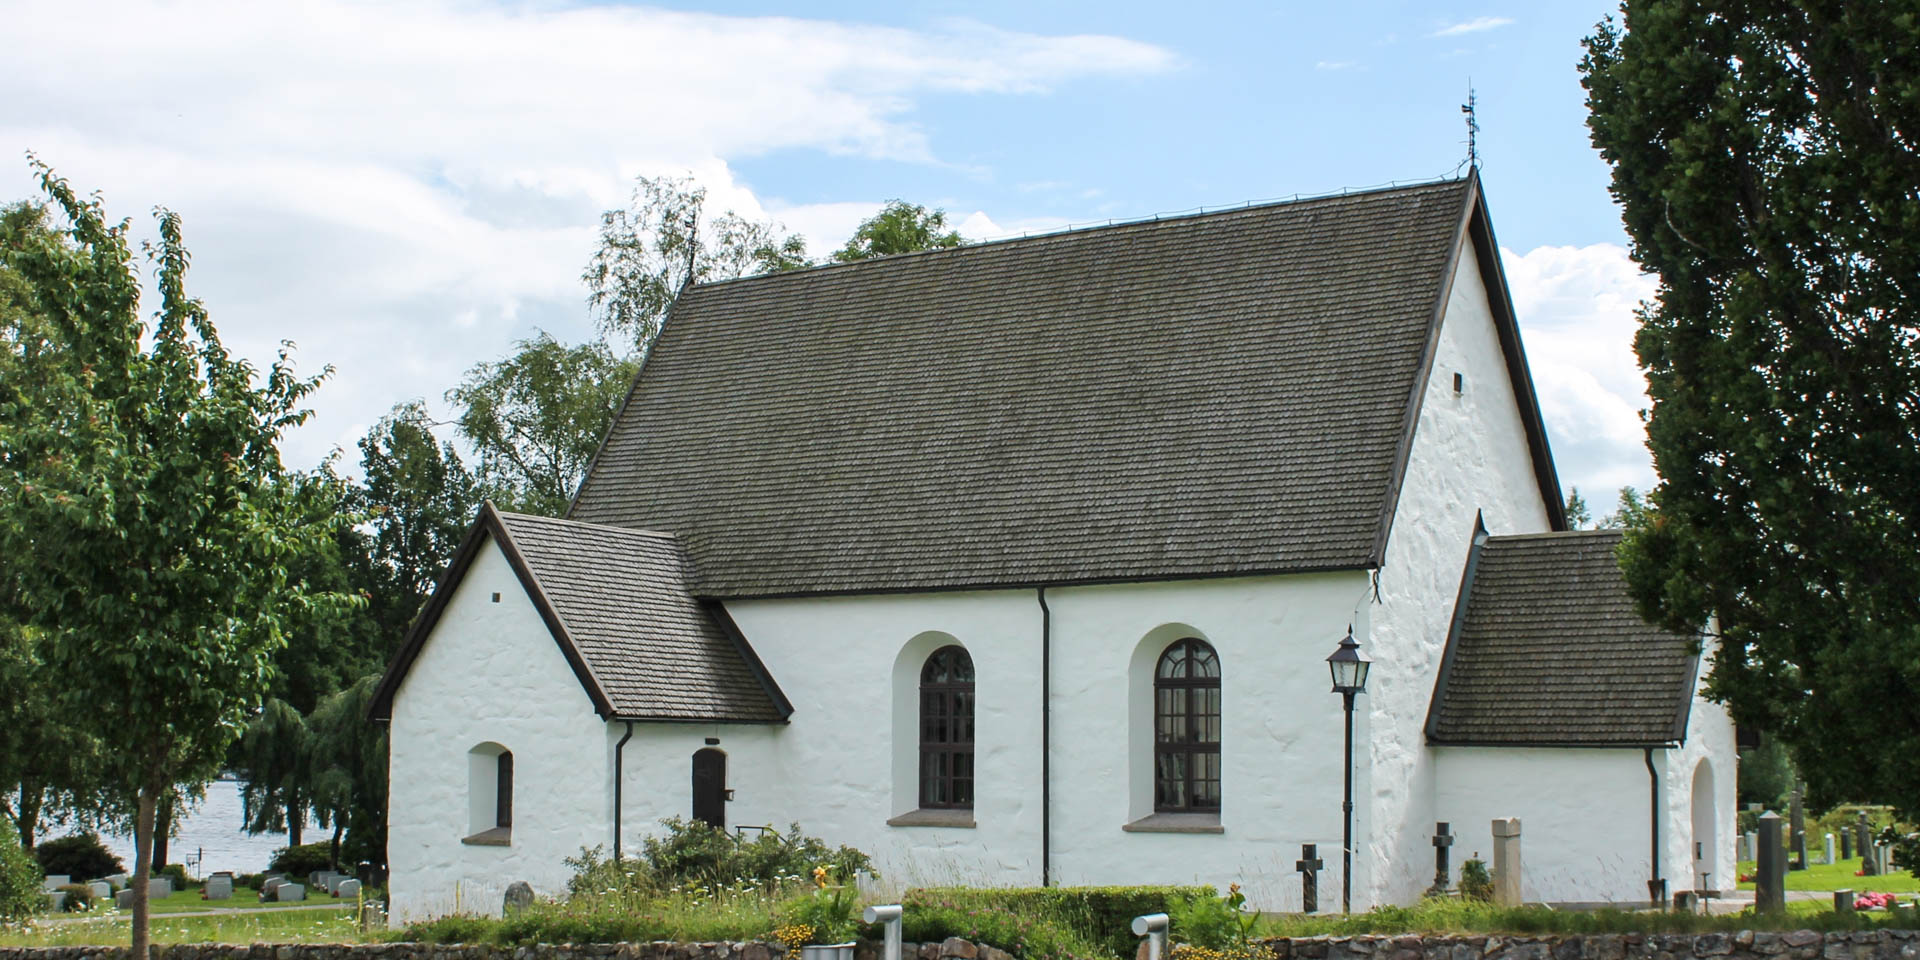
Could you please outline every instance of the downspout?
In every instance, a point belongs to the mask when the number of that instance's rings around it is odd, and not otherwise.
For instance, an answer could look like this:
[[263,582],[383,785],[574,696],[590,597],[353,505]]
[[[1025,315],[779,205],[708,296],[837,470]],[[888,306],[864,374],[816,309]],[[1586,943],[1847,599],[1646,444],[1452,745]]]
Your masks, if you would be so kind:
[[1051,723],[1051,615],[1045,594],[1046,586],[1038,586],[1037,597],[1042,613],[1042,768],[1042,887],[1051,886],[1051,754],[1050,745]]
[[1666,882],[1661,876],[1660,803],[1660,792],[1658,775],[1653,762],[1653,747],[1644,747],[1644,758],[1649,777],[1650,803],[1650,828],[1651,844],[1650,848],[1651,874],[1647,884],[1651,900],[1656,907],[1664,906],[1666,898]]
[[625,721],[625,733],[616,745],[614,769],[613,849],[614,864],[618,865],[622,857],[622,798],[624,778],[623,773],[623,751],[633,732],[633,721],[629,720]]

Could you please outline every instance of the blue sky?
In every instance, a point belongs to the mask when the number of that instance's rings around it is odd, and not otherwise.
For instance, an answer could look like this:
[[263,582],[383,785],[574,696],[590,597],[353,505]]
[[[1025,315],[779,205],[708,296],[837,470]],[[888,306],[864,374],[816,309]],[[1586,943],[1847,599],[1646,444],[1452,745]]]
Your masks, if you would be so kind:
[[[183,214],[196,267],[191,282],[231,344],[263,361],[287,338],[308,370],[332,363],[338,373],[314,400],[319,416],[289,443],[289,460],[304,465],[351,443],[393,403],[419,397],[444,410],[441,396],[473,362],[497,358],[538,327],[570,341],[592,335],[580,279],[600,211],[624,201],[634,174],[692,174],[721,206],[784,222],[823,255],[890,197],[941,206],[974,238],[1448,175],[1465,157],[1462,104],[1471,79],[1480,106],[1482,170],[1562,477],[1605,504],[1616,486],[1651,481],[1635,415],[1645,397],[1630,351],[1634,305],[1654,288],[1628,261],[1604,166],[1588,145],[1577,69],[1581,40],[1612,4],[839,3],[652,6],[470,0],[319,0],[287,5],[218,0],[89,0],[13,6],[7,18],[22,42],[0,67],[0,146],[39,154],[84,190],[102,190],[113,213],[136,216],[161,203]],[[32,178],[17,163],[0,196],[32,196]]]

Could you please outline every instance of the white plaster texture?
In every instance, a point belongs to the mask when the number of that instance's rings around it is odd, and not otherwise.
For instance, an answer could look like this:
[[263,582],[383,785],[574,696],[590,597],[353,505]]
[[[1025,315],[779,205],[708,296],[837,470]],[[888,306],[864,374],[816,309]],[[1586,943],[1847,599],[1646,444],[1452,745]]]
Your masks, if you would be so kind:
[[[472,563],[394,698],[391,726],[389,833],[393,923],[451,912],[499,913],[506,885],[522,879],[544,894],[562,890],[570,873],[562,859],[609,840],[610,796],[609,759],[601,720],[502,553],[489,541]],[[514,824],[508,846],[465,845],[474,808],[469,793],[472,747],[492,743],[514,752]]]
[[[1431,833],[1435,817],[1431,803],[1436,789],[1431,752],[1425,746],[1424,727],[1478,512],[1494,535],[1548,531],[1547,508],[1535,476],[1525,428],[1472,246],[1467,244],[1458,258],[1380,576],[1380,600],[1362,650],[1374,663],[1364,701],[1372,715],[1371,766],[1375,789],[1367,801],[1375,827],[1361,856],[1370,863],[1425,864],[1427,868],[1379,870],[1360,903],[1409,902],[1431,883]],[[1463,375],[1463,391],[1453,392],[1454,373]]]
[[[1736,769],[1737,746],[1734,723],[1723,706],[1697,695],[1710,669],[1715,646],[1710,638],[1703,650],[1695,696],[1689,707],[1686,741],[1678,748],[1662,751],[1662,785],[1666,815],[1662,828],[1663,870],[1672,891],[1699,889],[1699,873],[1706,872],[1712,890],[1732,890],[1737,879],[1735,814],[1737,810]],[[1718,815],[1713,837],[1695,836],[1693,785],[1702,762],[1710,767],[1713,793],[1712,808]],[[1699,840],[1703,857],[1695,863],[1694,841]]]

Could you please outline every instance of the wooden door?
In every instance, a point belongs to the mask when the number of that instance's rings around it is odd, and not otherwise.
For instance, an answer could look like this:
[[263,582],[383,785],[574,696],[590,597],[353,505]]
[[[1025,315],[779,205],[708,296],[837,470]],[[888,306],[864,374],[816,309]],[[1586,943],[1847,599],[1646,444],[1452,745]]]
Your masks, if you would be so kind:
[[720,749],[706,748],[696,752],[692,759],[692,815],[694,819],[703,821],[716,829],[725,830],[726,772],[726,755]]

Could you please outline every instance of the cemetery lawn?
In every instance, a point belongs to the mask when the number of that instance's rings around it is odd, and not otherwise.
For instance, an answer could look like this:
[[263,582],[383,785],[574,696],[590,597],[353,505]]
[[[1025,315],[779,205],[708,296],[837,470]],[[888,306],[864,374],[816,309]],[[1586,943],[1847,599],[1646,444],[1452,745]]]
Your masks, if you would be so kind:
[[356,899],[337,899],[323,892],[304,901],[289,903],[259,902],[257,890],[236,886],[232,898],[224,900],[204,900],[200,898],[201,888],[191,887],[175,892],[167,899],[150,901],[150,909],[156,914],[234,909],[241,910],[314,907],[356,903]]
[[[1856,858],[1829,865],[1810,865],[1806,871],[1787,871],[1785,886],[1788,891],[1830,891],[1850,888],[1858,893],[1870,892],[1905,893],[1920,893],[1920,879],[1905,870],[1895,870],[1890,874],[1870,877],[1854,875],[1860,868],[1861,860]],[[1743,876],[1753,874],[1757,865],[1747,860],[1738,864],[1738,873]],[[1753,882],[1740,882],[1737,889],[1750,891],[1754,889]]]
[[[384,929],[363,934],[353,923],[353,911],[287,908],[280,910],[250,911],[226,915],[170,918],[160,914],[149,920],[154,943],[284,943],[307,942],[336,943],[371,942],[386,938]],[[126,916],[109,913],[88,919],[36,919],[23,924],[0,924],[0,947],[31,946],[126,945],[130,939],[129,920]]]

